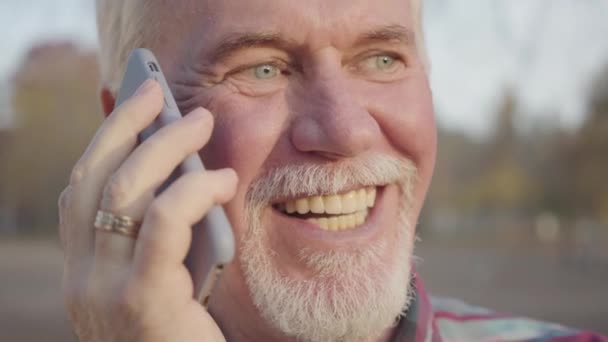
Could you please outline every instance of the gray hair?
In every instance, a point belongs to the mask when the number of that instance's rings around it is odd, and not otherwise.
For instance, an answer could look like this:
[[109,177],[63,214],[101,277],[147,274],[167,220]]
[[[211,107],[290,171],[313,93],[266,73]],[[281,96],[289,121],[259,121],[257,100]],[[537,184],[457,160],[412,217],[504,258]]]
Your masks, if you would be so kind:
[[[160,23],[159,11],[155,10],[164,0],[96,0],[97,24],[100,50],[99,55],[99,61],[101,72],[101,85],[108,88],[113,92],[117,91],[120,84],[128,56],[131,50],[140,47],[154,48],[157,42]],[[410,0],[412,5],[413,21],[416,34],[416,45],[419,49],[420,56],[425,65],[428,65],[424,41],[424,36],[422,30],[422,0]]]

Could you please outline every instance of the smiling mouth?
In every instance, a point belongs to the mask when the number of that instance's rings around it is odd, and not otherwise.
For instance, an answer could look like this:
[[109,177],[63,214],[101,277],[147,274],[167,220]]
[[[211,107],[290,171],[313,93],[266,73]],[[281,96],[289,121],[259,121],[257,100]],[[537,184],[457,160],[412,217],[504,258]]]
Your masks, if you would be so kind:
[[305,220],[316,225],[324,230],[337,232],[355,229],[365,222],[370,209],[374,207],[376,199],[377,187],[366,187],[347,192],[342,194],[336,194],[320,196],[303,197],[272,205],[275,209],[290,217]]

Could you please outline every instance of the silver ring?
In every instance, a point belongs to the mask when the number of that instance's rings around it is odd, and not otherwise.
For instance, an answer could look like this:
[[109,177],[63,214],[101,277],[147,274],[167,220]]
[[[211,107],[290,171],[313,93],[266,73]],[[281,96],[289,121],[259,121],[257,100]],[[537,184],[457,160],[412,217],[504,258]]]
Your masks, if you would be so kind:
[[102,210],[98,210],[95,220],[94,225],[95,228],[101,231],[116,233],[129,237],[136,238],[140,229],[141,223],[128,216],[120,215],[116,215]]

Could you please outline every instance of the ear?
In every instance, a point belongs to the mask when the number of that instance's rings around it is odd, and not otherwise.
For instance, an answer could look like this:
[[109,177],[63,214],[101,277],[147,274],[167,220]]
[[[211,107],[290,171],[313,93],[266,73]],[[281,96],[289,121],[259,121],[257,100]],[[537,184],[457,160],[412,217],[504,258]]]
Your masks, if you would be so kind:
[[106,87],[103,87],[100,92],[100,98],[103,111],[105,117],[107,118],[114,109],[115,103],[115,97],[111,91]]

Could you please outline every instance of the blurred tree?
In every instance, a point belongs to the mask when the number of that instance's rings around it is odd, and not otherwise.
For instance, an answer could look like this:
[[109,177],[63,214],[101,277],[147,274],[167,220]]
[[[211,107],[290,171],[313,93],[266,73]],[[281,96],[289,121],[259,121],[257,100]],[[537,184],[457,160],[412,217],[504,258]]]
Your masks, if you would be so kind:
[[572,204],[572,190],[575,185],[573,181],[573,170],[570,156],[575,137],[575,132],[564,130],[546,120],[541,127],[534,129],[524,139],[523,163],[538,191],[532,199],[531,209],[537,212],[549,211],[563,218],[571,218],[575,210]]
[[426,229],[454,229],[455,224],[454,220],[466,214],[471,204],[462,202],[462,194],[466,192],[471,183],[476,179],[478,175],[476,168],[480,161],[480,144],[464,133],[450,130],[438,126],[438,145],[437,158],[433,178],[420,219],[420,225],[417,229],[418,234],[425,234]]
[[54,229],[57,221],[57,198],[61,190],[66,184],[72,167],[90,139],[101,118],[97,97],[98,71],[95,54],[88,51],[82,51],[71,43],[43,44],[32,48],[13,78],[13,106],[16,117],[13,136],[9,143],[6,159],[7,175],[0,179],[2,186],[17,209],[17,221],[21,231],[48,229]]
[[[447,130],[439,126],[438,131],[438,150],[435,171],[432,185],[429,191],[429,204],[438,207],[458,207],[459,203],[458,198],[460,194],[466,191],[472,181],[476,179],[478,175],[474,172],[475,166],[480,164],[480,144],[464,133],[460,132]],[[457,209],[465,209],[461,207]]]
[[606,178],[608,174],[608,64],[592,83],[589,107],[585,122],[577,132],[577,139],[571,153],[571,162],[574,167],[573,177],[576,185],[573,192],[573,203],[579,216],[590,216],[599,218],[608,226],[608,182]]
[[[498,228],[495,224],[488,223],[499,217],[512,217],[521,213],[537,191],[521,161],[519,151],[521,147],[515,121],[518,106],[514,93],[508,89],[504,92],[503,101],[497,110],[494,130],[490,136],[478,141],[465,134],[439,128],[439,143],[436,167],[433,181],[426,204],[422,223],[430,222],[434,229],[449,231],[460,228],[479,230]],[[482,224],[480,220],[489,219]]]
[[13,136],[13,131],[7,127],[5,127],[0,129],[0,158],[3,162],[0,165],[0,232],[14,232],[15,228],[14,219],[14,212],[13,203],[8,196],[7,183],[1,181],[8,178],[8,155],[10,142]]
[[494,131],[491,137],[483,146],[481,153],[481,162],[476,166],[479,170],[478,177],[471,183],[468,191],[463,194],[465,199],[479,210],[494,212],[516,212],[530,204],[530,199],[536,191],[527,173],[522,164],[519,152],[521,148],[517,131],[515,125],[515,118],[517,110],[517,101],[513,91],[509,87],[505,92],[502,103],[498,109]]

